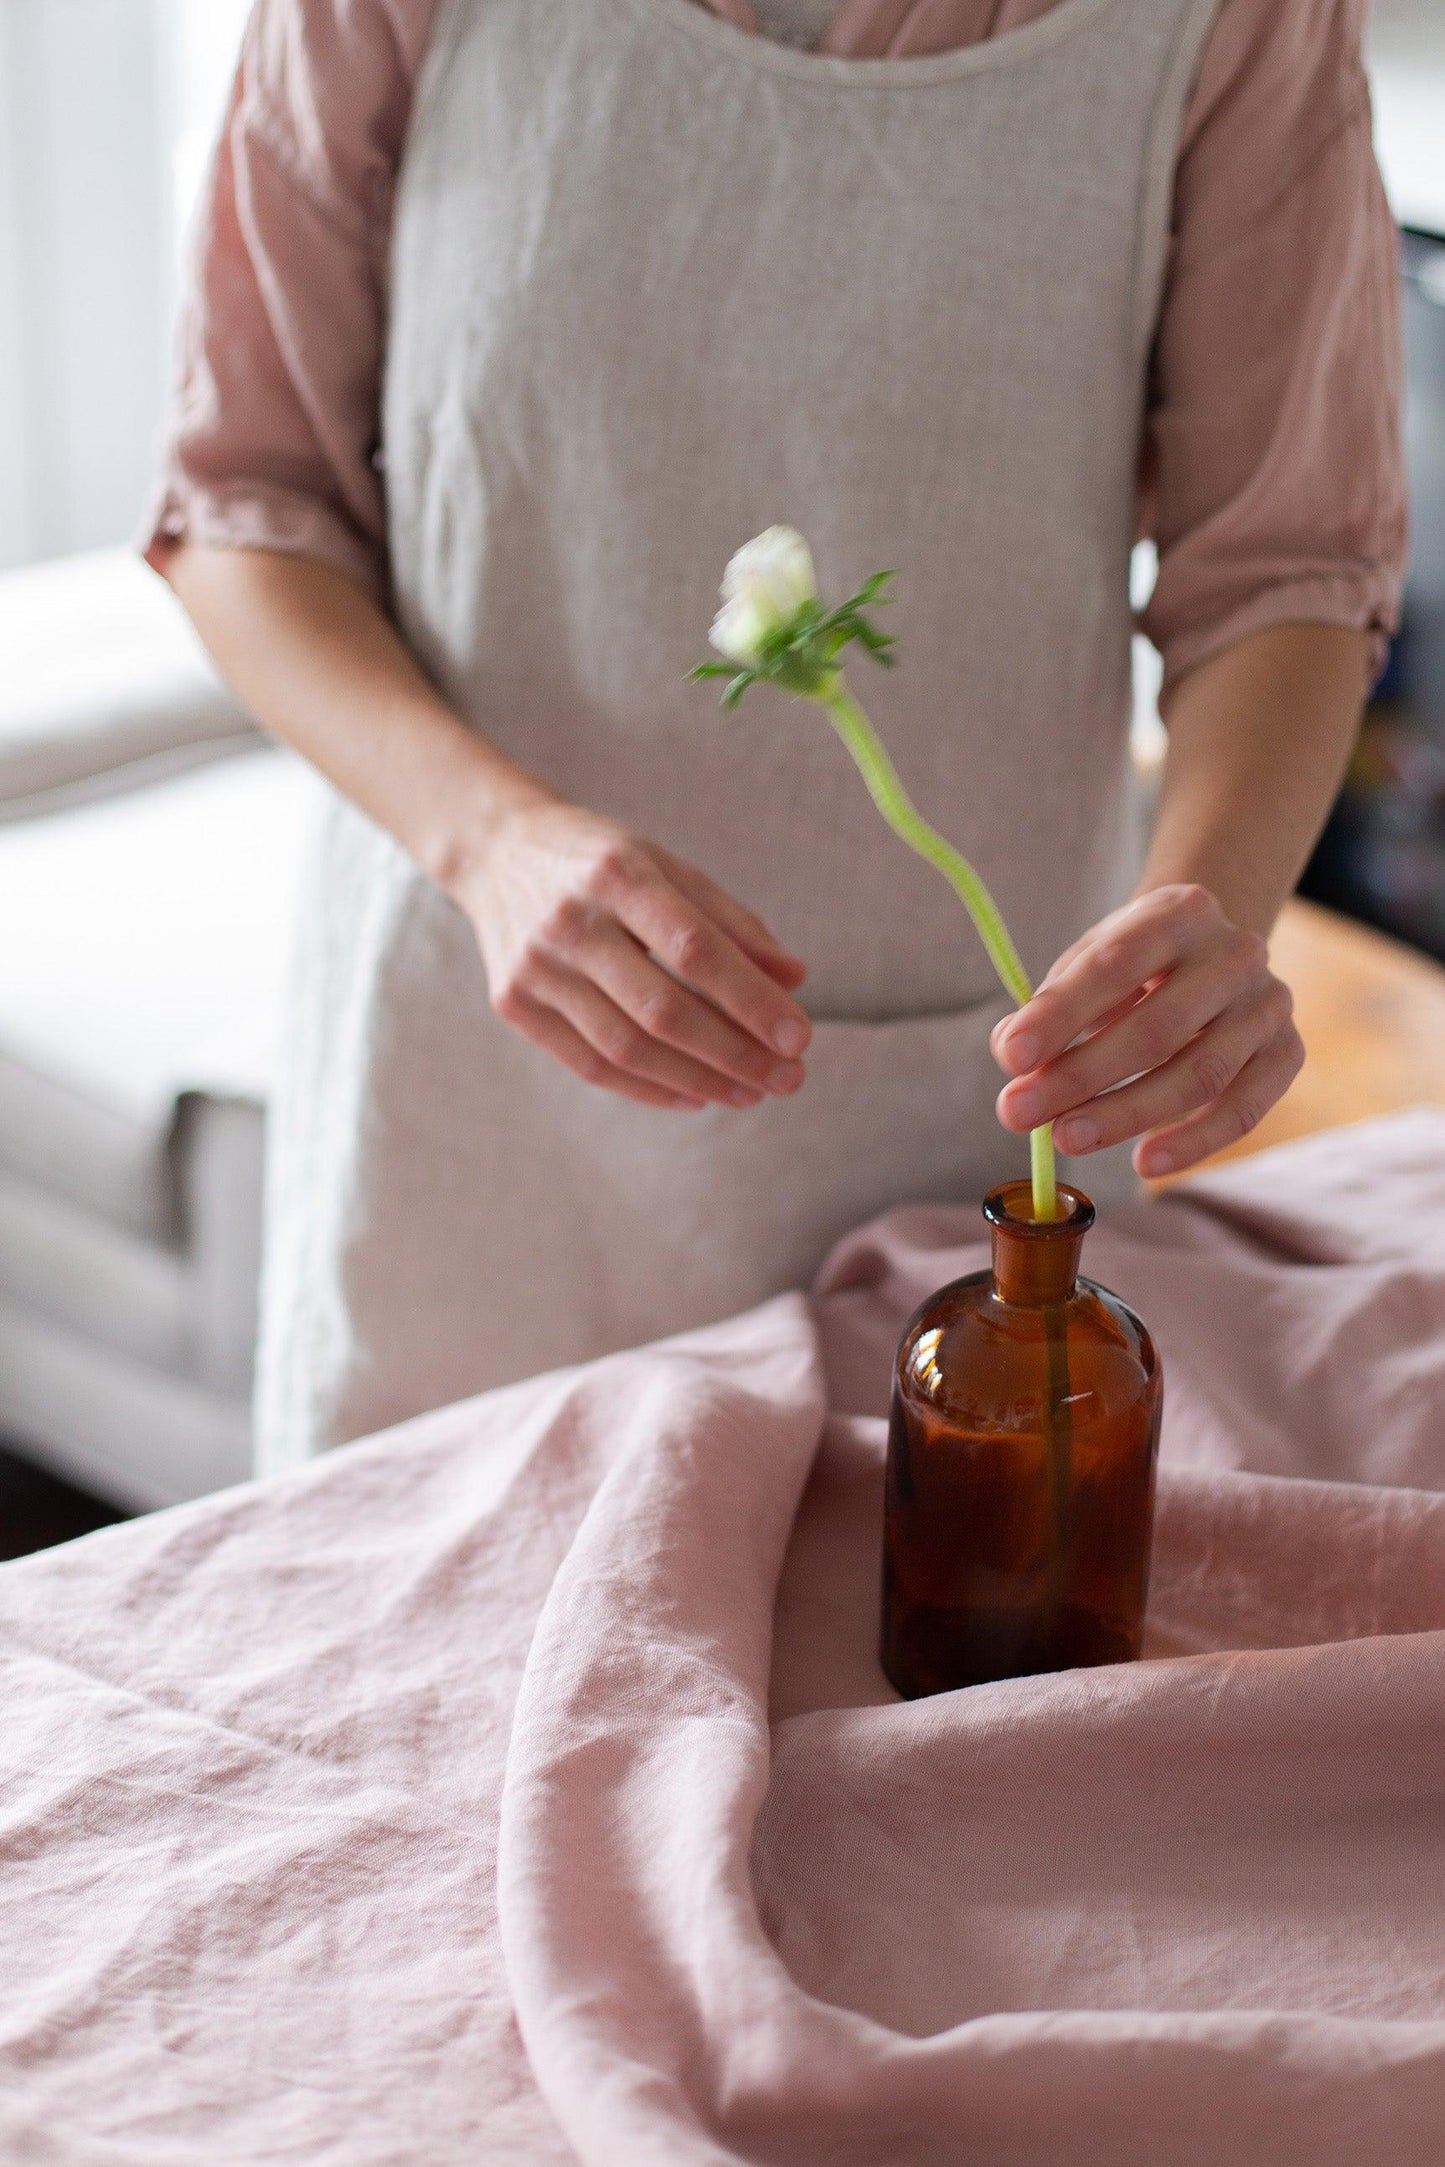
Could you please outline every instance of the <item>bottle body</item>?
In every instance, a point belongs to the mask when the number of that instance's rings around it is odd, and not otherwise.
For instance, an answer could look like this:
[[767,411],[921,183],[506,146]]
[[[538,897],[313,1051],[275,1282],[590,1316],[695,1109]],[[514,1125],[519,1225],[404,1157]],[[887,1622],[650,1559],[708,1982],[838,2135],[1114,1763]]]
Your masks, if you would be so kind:
[[910,1698],[1000,1678],[1135,1659],[1141,1649],[1163,1384],[1155,1349],[1143,1323],[1117,1297],[1074,1274],[1079,1244],[1094,1212],[1079,1192],[1065,1192],[1065,1220],[1044,1225],[1011,1216],[1027,1184],[1009,1184],[987,1201],[995,1233],[995,1268],[947,1285],[922,1305],[903,1333],[894,1372],[885,1500],[882,1664],[893,1686]]

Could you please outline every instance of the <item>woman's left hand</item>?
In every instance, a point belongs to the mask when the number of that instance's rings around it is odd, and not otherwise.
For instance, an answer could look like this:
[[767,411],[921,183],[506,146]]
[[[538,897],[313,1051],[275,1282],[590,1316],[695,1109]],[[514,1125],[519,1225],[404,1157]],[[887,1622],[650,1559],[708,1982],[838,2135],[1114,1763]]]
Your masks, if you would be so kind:
[[1234,926],[1208,888],[1192,884],[1154,888],[1104,919],[1059,957],[1028,1004],[997,1025],[990,1044],[1009,1081],[998,1098],[997,1113],[1006,1129],[1023,1132],[1052,1119],[1059,1150],[1081,1155],[1140,1135],[1132,1160],[1140,1176],[1153,1178],[1176,1172],[1246,1135],[1290,1086],[1305,1059],[1289,990],[1270,970],[1262,936]]

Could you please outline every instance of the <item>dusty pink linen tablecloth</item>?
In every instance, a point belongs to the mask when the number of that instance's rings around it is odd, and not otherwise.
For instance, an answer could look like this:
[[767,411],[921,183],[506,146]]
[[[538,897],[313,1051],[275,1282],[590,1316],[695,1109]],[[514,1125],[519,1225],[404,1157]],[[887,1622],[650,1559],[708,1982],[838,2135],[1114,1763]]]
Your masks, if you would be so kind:
[[886,1357],[903,1315],[934,1285],[983,1259],[974,1214],[953,1207],[897,1213],[842,1245],[819,1288],[705,1333],[501,1391],[336,1454],[299,1475],[168,1512],[0,1570],[0,2161],[115,2167],[529,2163],[968,2163],[968,2167],[1437,2167],[1445,2157],[1445,1359],[1445,1116],[1420,1113],[1307,1142],[1207,1177],[1094,1233],[1088,1266],[1146,1313],[1169,1380],[1148,1661],[897,1704],[873,1659]]

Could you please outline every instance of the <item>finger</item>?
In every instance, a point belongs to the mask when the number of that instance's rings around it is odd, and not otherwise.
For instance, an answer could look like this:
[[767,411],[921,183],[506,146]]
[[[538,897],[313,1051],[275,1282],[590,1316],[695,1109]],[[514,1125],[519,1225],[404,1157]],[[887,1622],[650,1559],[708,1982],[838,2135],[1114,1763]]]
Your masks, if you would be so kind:
[[513,994],[506,1019],[521,1034],[586,1081],[645,1105],[664,1110],[697,1111],[705,1102],[696,1096],[675,1092],[616,1067],[597,1052],[560,1013],[524,995]]
[[1150,986],[1137,989],[1126,998],[1116,1003],[1099,1018],[1095,1030],[1105,1030],[1127,1015],[1145,999],[1154,986],[1166,982],[1162,980],[1155,980]]
[[1120,908],[1083,936],[1054,965],[1029,1002],[998,1026],[991,1040],[995,1057],[1010,1075],[1021,1076],[1060,1055],[1083,1032],[1097,1028],[1107,1012],[1150,983],[1166,975],[1225,925],[1216,903],[1204,888],[1161,888]]
[[1091,926],[1066,948],[1047,970],[1035,990],[1040,991],[1055,981],[1075,959],[1102,936],[1108,935],[1121,925],[1131,921],[1135,914],[1155,897],[1179,894],[1177,888],[1150,891],[1148,895],[1132,897]]
[[812,1030],[804,1011],[746,955],[728,933],[679,891],[645,858],[625,859],[609,867],[601,898],[630,932],[682,980],[699,992],[763,1044],[787,1059],[795,1059],[807,1043]]
[[1005,1126],[1021,1132],[1084,1107],[1099,1094],[1168,1063],[1216,1018],[1252,992],[1273,1004],[1270,1022],[1276,1028],[1288,1021],[1291,1000],[1279,981],[1255,976],[1252,958],[1242,944],[1220,943],[1180,965],[1149,993],[1051,1062],[1006,1085],[998,1100],[998,1116]]
[[1177,1121],[1221,1099],[1255,1054],[1291,1029],[1289,997],[1281,986],[1278,999],[1272,993],[1233,1004],[1171,1058],[1129,1084],[1107,1091],[1073,1110],[1055,1124],[1055,1138],[1061,1150],[1076,1155],[1099,1149]]
[[765,954],[756,954],[754,959],[762,970],[788,992],[796,992],[806,980],[809,967],[798,958],[784,953],[772,956]]
[[700,1065],[699,1076],[710,1075],[716,1095],[724,1097],[723,1083],[740,1083],[756,1093],[793,1094],[801,1085],[806,1074],[800,1061],[784,1061],[720,1013],[710,1003],[661,968],[630,934],[612,920],[600,922],[587,946],[574,959],[574,968],[585,971],[619,1011],[649,1038],[675,1049]]
[[538,999],[561,1014],[576,1033],[614,1068],[644,1080],[661,1089],[702,1102],[726,1103],[740,1108],[756,1106],[763,1094],[758,1087],[728,1076],[659,1041],[621,1009],[594,981],[578,972],[543,963],[534,973],[530,989]]
[[[1096,1032],[1105,1030],[1133,1010],[1162,980],[1156,980],[1147,985],[1136,989],[1123,999],[1114,1004],[1101,1015],[1094,1027]],[[1009,1018],[1005,1016],[995,1027],[990,1036],[990,1044],[992,1049]]]
[[792,991],[807,977],[807,965],[778,941],[764,921],[699,869],[660,850],[656,854],[676,887],[711,918],[771,977]]
[[1034,991],[1041,991],[1057,980],[1074,960],[1099,938],[1110,931],[1131,912],[1137,899],[1130,899],[1089,928],[1065,949],[1053,962]]
[[1175,968],[1206,945],[1223,940],[1241,945],[1257,970],[1266,967],[1265,943],[1257,936],[1229,926],[1209,892],[1199,886],[1154,890],[1094,934],[1056,979],[999,1028],[994,1041],[995,1055],[1010,1074],[1019,1076],[1061,1055],[1071,1042],[1126,996]]
[[1303,1065],[1305,1049],[1293,1028],[1282,1041],[1272,1041],[1248,1062],[1226,1092],[1206,1108],[1187,1119],[1144,1138],[1132,1153],[1135,1169],[1145,1179],[1157,1179],[1186,1168],[1248,1135],[1275,1103],[1284,1096]]

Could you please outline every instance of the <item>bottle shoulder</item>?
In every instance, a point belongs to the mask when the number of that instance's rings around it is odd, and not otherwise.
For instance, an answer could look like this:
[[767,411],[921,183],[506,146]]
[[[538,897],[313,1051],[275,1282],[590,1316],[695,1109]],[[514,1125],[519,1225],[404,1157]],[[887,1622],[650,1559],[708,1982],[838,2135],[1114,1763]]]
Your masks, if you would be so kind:
[[1040,1355],[1061,1321],[1074,1392],[1086,1392],[1101,1413],[1154,1393],[1160,1380],[1157,1350],[1145,1324],[1117,1295],[1081,1276],[1069,1301],[1053,1311],[1005,1302],[996,1294],[992,1272],[984,1270],[948,1284],[925,1302],[908,1322],[899,1346],[894,1382],[906,1401],[968,1422],[1005,1401],[1020,1414],[1046,1390],[1047,1368]]

